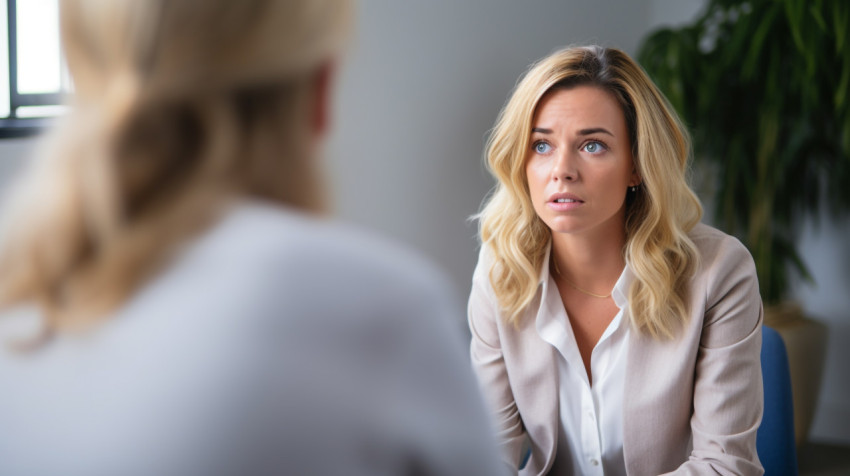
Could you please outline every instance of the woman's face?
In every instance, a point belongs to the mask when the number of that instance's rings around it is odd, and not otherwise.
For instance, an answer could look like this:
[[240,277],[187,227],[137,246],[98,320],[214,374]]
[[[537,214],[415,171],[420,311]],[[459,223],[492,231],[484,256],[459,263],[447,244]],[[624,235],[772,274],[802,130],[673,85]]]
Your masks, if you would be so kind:
[[610,93],[595,86],[578,86],[568,89],[554,90],[543,97],[533,118],[529,149],[526,161],[526,171],[531,200],[537,214],[554,233],[580,234],[595,233],[623,233],[625,216],[625,198],[628,187],[637,185],[640,181],[634,167],[626,122],[620,105]]

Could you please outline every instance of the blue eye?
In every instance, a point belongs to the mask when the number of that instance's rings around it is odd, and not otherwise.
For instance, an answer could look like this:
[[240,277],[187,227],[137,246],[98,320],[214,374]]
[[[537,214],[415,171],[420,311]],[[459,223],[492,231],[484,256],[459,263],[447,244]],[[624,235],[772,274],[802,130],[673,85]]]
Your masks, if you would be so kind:
[[547,153],[551,150],[551,146],[545,142],[539,141],[541,142],[536,142],[533,147],[536,153],[543,154]]
[[601,152],[606,148],[603,144],[597,141],[592,141],[584,145],[583,150],[591,154],[596,154]]

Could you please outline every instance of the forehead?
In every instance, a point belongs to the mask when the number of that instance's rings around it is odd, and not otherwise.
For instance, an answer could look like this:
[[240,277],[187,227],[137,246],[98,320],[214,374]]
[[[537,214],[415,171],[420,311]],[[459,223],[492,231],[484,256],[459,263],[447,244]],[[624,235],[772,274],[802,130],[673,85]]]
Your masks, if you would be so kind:
[[599,126],[606,125],[613,128],[626,128],[625,119],[621,106],[612,93],[596,86],[581,85],[569,88],[556,88],[546,93],[541,99],[537,105],[533,119],[533,125],[550,128],[558,126],[568,126],[572,124],[583,127],[595,125]]

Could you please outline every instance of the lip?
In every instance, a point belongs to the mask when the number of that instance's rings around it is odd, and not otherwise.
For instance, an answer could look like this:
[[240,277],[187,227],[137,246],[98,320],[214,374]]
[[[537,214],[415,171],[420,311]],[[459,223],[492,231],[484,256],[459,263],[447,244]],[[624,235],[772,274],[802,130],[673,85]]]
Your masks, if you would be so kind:
[[[547,200],[547,206],[554,211],[566,211],[573,210],[582,206],[584,202],[581,198],[573,194],[567,193],[556,193],[549,196]],[[572,200],[569,202],[558,202],[559,199]]]

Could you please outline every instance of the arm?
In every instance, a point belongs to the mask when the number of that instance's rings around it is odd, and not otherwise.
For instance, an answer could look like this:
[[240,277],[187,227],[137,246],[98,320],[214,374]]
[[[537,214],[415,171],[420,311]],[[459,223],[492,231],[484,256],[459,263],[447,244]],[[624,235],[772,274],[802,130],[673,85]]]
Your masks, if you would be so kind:
[[762,309],[754,263],[748,251],[736,240],[727,238],[721,245],[713,263],[704,263],[713,275],[708,280],[706,307],[695,371],[693,414],[691,420],[693,448],[689,461],[678,468],[674,474],[734,474],[757,475],[764,473],[756,452],[756,434],[763,412],[763,391],[760,360]]
[[502,459],[513,471],[517,471],[523,456],[523,445],[526,435],[513,395],[501,346],[497,322],[500,317],[495,299],[489,286],[489,279],[480,265],[473,280],[473,288],[469,299],[468,312],[469,326],[472,335],[470,349],[473,367],[490,410],[492,420],[501,449]]

